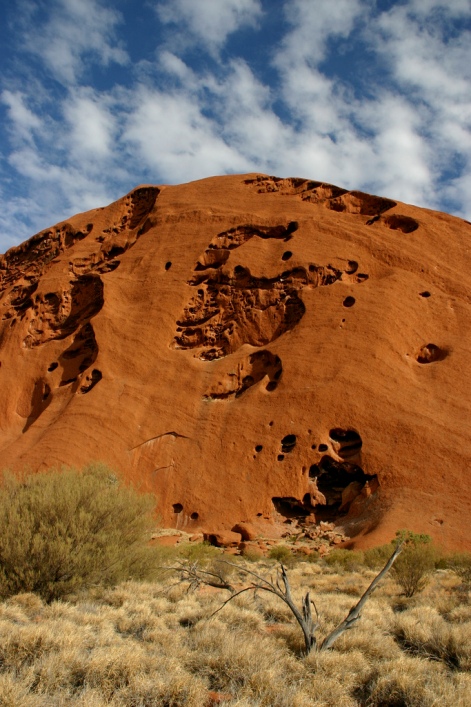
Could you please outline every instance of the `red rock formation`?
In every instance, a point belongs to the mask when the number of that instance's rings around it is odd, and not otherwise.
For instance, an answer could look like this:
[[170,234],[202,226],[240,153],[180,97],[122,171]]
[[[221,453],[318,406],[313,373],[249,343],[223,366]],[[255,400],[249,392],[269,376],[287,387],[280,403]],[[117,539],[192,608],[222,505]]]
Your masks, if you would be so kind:
[[0,257],[0,453],[2,467],[40,469],[101,459],[123,472],[142,489],[154,491],[163,523],[191,533],[222,534],[250,524],[251,532],[280,535],[285,525],[336,523],[360,546],[388,541],[399,527],[429,533],[446,547],[471,549],[469,472],[471,453],[470,417],[471,225],[458,218],[318,182],[253,174],[208,179],[181,186],[142,186],[108,207],[80,214],[37,235]]

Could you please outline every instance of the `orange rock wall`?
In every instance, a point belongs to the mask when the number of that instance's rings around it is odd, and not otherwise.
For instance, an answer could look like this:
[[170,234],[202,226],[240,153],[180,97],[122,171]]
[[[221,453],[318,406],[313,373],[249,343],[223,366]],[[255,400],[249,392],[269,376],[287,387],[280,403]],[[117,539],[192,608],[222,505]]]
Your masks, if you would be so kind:
[[75,216],[0,256],[0,456],[2,467],[39,469],[100,459],[120,470],[141,488],[155,492],[163,524],[190,531],[229,531],[239,522],[251,522],[266,533],[279,534],[293,516],[310,517],[312,523],[335,519],[360,547],[388,541],[399,527],[429,533],[447,548],[471,548],[470,511],[471,225],[455,217],[304,179],[283,179],[254,174],[213,178],[178,186],[140,187],[108,207]]

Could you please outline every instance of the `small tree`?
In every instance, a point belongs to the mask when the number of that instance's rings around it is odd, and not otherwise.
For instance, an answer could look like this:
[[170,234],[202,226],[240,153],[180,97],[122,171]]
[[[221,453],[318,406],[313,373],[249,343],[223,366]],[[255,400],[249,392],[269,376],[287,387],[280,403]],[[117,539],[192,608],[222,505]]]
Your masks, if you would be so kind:
[[396,532],[396,540],[392,542],[401,542],[403,546],[403,551],[392,569],[392,574],[397,582],[403,590],[404,595],[408,598],[423,590],[427,583],[430,575],[434,568],[437,554],[431,542],[431,537],[424,534],[417,534],[407,530],[402,530]]
[[153,560],[153,551],[148,544],[150,530],[154,522],[152,516],[155,499],[148,495],[143,495],[120,482],[116,475],[102,464],[88,465],[81,472],[71,468],[17,477],[5,473],[0,488],[0,596],[4,597],[23,592],[36,592],[47,601],[59,598],[73,591],[96,584],[111,585],[129,578],[144,578],[150,576],[156,564]]

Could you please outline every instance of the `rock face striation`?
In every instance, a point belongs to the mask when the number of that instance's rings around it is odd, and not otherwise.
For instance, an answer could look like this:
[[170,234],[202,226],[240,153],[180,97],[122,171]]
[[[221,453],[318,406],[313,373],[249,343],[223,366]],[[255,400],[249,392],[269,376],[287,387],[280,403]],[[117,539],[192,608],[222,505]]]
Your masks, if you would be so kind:
[[310,180],[251,174],[212,178],[179,186],[141,186],[110,206],[81,214],[40,233],[0,257],[0,466],[33,469],[101,460],[122,471],[135,484],[156,494],[162,523],[187,532],[229,537],[250,526],[252,535],[280,536],[298,529],[340,528],[359,547],[388,541],[400,527],[430,534],[446,548],[471,548],[471,431],[471,225],[458,218]]

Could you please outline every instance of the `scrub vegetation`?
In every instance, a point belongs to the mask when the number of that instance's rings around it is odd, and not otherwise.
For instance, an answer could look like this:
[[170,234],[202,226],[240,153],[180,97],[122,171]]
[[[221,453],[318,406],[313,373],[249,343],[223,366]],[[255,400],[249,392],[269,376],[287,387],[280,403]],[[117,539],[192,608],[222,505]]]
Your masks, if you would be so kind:
[[[191,542],[175,548],[151,546],[145,541],[152,516],[146,515],[138,533],[133,521],[126,534],[130,556],[136,550],[135,565],[115,551],[97,556],[93,570],[73,582],[74,568],[69,566],[70,585],[61,584],[58,597],[54,582],[13,586],[6,581],[5,556],[1,556],[3,600],[0,604],[0,705],[7,707],[105,707],[206,707],[220,703],[229,707],[291,707],[418,706],[464,707],[471,704],[471,645],[470,556],[463,554],[446,557],[434,550],[434,566],[426,563],[425,582],[409,597],[396,571],[384,576],[352,630],[345,631],[328,651],[306,653],[303,636],[287,604],[268,591],[246,591],[227,602],[232,591],[205,583],[204,577],[219,577],[236,592],[245,586],[248,571],[263,577],[275,576],[279,559],[230,557],[227,564],[219,549]],[[307,591],[315,602],[321,641],[346,617],[391,554],[392,545],[363,552],[335,551],[325,559],[290,556],[287,571],[293,599],[299,606]],[[21,504],[12,502],[27,488],[38,490],[32,481],[9,479],[4,484],[1,494],[10,493],[8,510],[2,497],[2,531],[6,529],[6,513],[17,519]],[[432,544],[419,536],[401,534],[405,546],[395,565],[410,551],[429,553]],[[118,573],[98,572],[100,557],[107,560],[103,567],[122,567]],[[104,486],[112,496],[116,488],[132,493],[110,478]],[[103,483],[110,470],[84,471]],[[105,497],[95,491],[96,509],[104,510]],[[199,582],[181,572],[182,567],[194,568]],[[34,531],[30,530],[30,546],[36,548]],[[82,508],[75,483],[75,506]],[[48,474],[46,483],[60,495]],[[50,567],[46,552],[37,555]],[[153,579],[144,579],[146,566]]]
[[141,494],[125,484],[105,465],[94,464],[86,467],[81,471],[71,468],[37,474],[24,474],[19,477],[4,472],[0,492],[0,597],[4,598],[25,591],[35,592],[48,602],[60,598],[73,591],[100,583],[109,586],[126,579],[148,579],[155,570],[155,553],[146,545],[156,521],[151,515],[155,505],[155,498]]

